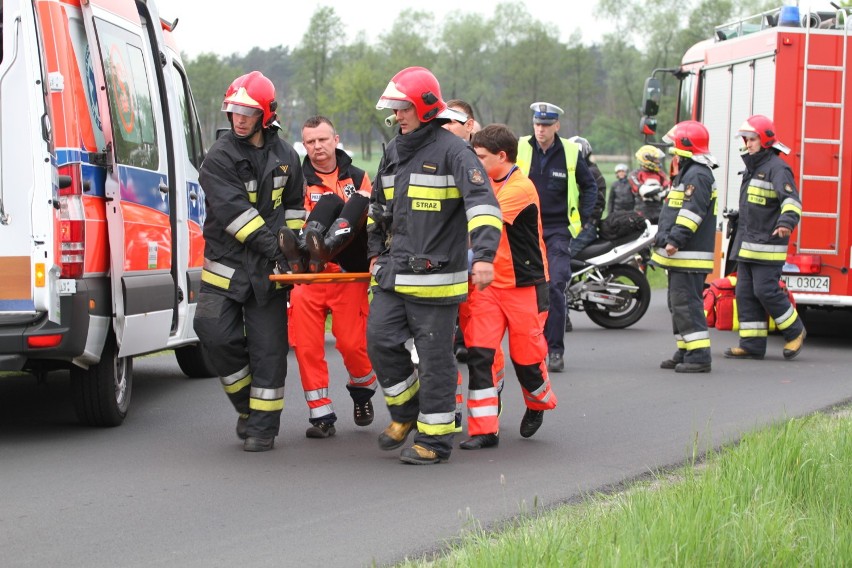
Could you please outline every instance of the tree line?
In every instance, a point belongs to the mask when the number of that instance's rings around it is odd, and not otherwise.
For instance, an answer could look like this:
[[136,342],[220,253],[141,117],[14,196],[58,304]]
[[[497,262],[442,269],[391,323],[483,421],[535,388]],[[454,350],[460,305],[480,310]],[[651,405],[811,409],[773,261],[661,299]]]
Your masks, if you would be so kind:
[[[246,53],[221,56],[207,52],[192,59],[184,57],[206,145],[212,144],[217,128],[229,126],[220,109],[225,89],[235,77],[252,70],[261,71],[275,83],[280,121],[285,139],[299,141],[301,124],[310,115],[323,114],[332,118],[346,147],[359,150],[366,159],[395,133],[383,123],[389,112],[375,110],[375,103],[392,76],[404,67],[427,66],[439,79],[444,100],[459,98],[471,103],[480,124],[505,123],[520,136],[531,132],[530,103],[544,99],[565,109],[559,134],[563,136],[581,135],[590,141],[596,154],[631,155],[642,142],[639,127],[644,80],[654,68],[677,66],[683,53],[694,43],[713,36],[714,27],[740,16],[775,8],[781,3],[756,0],[659,0],[651,4],[637,0],[597,0],[597,15],[610,29],[600,42],[585,46],[580,39],[581,20],[567,42],[560,41],[556,25],[534,18],[521,3],[507,2],[497,4],[490,18],[458,11],[439,23],[426,11],[403,10],[374,44],[362,38],[344,44],[346,25],[331,6],[318,6],[298,47],[250,48]],[[677,83],[666,79],[657,132],[665,133],[673,122]]]

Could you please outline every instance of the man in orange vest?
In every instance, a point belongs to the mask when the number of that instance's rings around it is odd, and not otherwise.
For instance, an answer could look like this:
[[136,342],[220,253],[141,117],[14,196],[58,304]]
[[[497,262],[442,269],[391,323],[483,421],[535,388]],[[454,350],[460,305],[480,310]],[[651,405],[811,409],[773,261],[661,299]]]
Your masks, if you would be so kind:
[[491,124],[474,135],[472,144],[491,181],[503,216],[504,228],[494,262],[494,279],[488,288],[471,290],[469,300],[471,317],[465,328],[465,340],[468,347],[469,386],[468,407],[469,416],[468,429],[471,438],[459,444],[462,449],[478,449],[495,446],[499,443],[498,425],[499,405],[498,389],[494,383],[492,369],[495,352],[508,328],[510,356],[523,392],[527,408],[520,426],[520,435],[526,438],[531,437],[542,424],[544,411],[556,408],[557,398],[551,387],[546,366],[547,348],[544,329],[548,306],[548,266],[543,238],[538,194],[534,185],[515,164],[518,146],[517,138],[506,125]]
[[[302,129],[302,139],[307,152],[303,165],[306,187],[304,200],[305,210],[310,212],[305,225],[298,235],[286,229],[280,232],[282,246],[291,268],[307,266],[311,272],[366,272],[369,266],[366,251],[366,220],[371,184],[366,172],[352,165],[351,158],[338,146],[339,138],[330,119],[316,115],[305,122]],[[295,351],[305,396],[310,412],[309,420],[311,425],[306,431],[307,438],[327,438],[335,434],[336,414],[328,391],[329,377],[324,348],[326,316],[332,314],[332,332],[349,376],[347,387],[354,403],[354,421],[357,426],[367,426],[373,422],[374,411],[371,399],[377,388],[376,376],[367,354],[366,339],[366,324],[369,307],[366,282],[298,284],[291,293],[290,338]]]

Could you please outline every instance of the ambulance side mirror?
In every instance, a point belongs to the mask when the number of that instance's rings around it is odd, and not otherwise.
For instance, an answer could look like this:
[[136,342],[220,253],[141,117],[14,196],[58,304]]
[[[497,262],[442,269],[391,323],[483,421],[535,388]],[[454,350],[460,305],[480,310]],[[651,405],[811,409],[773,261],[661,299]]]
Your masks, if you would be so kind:
[[650,117],[654,117],[658,114],[661,100],[661,82],[654,77],[648,77],[645,82],[643,93],[643,115]]

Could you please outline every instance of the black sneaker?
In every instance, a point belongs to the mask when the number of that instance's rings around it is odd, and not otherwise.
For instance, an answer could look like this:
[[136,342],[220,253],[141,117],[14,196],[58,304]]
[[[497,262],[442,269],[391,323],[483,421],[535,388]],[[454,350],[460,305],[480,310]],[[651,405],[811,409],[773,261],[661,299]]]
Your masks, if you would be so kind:
[[499,443],[499,437],[497,433],[489,433],[491,434],[475,435],[469,439],[460,443],[459,448],[467,450],[473,450],[491,447],[496,447]]
[[562,372],[564,369],[564,362],[563,355],[558,353],[549,354],[549,358],[547,366],[548,371],[553,372]]
[[520,433],[523,438],[528,438],[534,435],[543,423],[543,417],[544,411],[538,411],[527,408],[523,417],[520,427]]
[[309,427],[306,431],[306,438],[327,438],[335,435],[336,430],[332,422],[320,422]]
[[356,402],[354,404],[354,408],[353,415],[355,424],[362,427],[370,425],[374,419],[374,411],[372,403],[370,399],[369,399],[362,403]]
[[267,438],[251,437],[247,437],[244,443],[244,451],[251,452],[263,452],[272,450],[274,446],[274,437]]

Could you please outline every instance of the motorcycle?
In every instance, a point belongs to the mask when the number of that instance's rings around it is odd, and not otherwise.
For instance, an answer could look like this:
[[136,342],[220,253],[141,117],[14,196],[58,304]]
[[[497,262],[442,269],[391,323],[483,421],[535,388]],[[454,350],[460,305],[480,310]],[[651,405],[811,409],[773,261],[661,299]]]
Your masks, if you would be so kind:
[[623,329],[639,321],[650,305],[651,291],[645,272],[647,263],[658,227],[646,220],[646,229],[639,235],[634,234],[613,241],[598,239],[580,251],[572,261],[572,278],[566,289],[566,302],[569,309],[586,313],[595,324],[608,329]]

